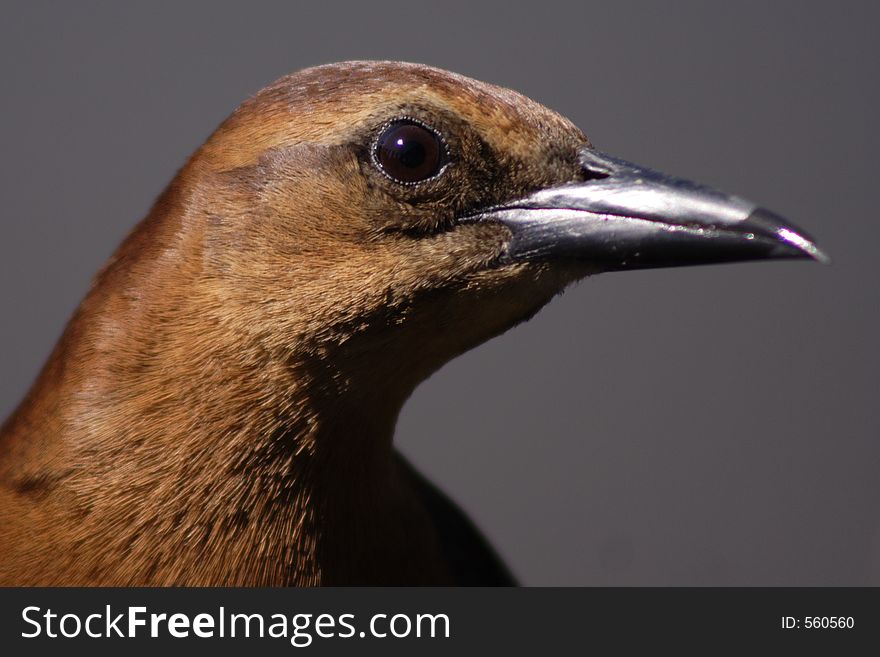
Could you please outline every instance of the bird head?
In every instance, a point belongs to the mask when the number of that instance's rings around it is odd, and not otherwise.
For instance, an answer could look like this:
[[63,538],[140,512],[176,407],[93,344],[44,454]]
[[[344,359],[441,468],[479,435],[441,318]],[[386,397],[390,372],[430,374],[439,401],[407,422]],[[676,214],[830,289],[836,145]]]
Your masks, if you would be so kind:
[[[0,475],[49,514],[35,526],[31,509],[0,504],[0,520],[24,518],[15,558],[21,582],[290,584],[449,581],[432,520],[413,494],[413,478],[392,456],[391,439],[398,410],[415,385],[450,358],[526,319],[572,281],[590,274],[615,270],[768,258],[824,258],[809,237],[780,218],[743,200],[601,154],[571,122],[517,93],[424,66],[397,63],[357,62],[311,68],[281,79],[242,104],[190,159],[97,278],[25,402],[1,429]],[[30,574],[41,553],[40,574]]]
[[808,236],[775,215],[741,199],[620,160],[594,150],[584,133],[564,117],[513,91],[426,66],[388,62],[352,62],[312,68],[284,77],[242,104],[196,154],[185,171],[191,184],[184,195],[200,229],[204,268],[225,315],[276,353],[295,350],[321,355],[345,372],[333,376],[342,382],[355,371],[369,371],[375,381],[393,381],[404,397],[413,385],[450,358],[531,316],[572,280],[603,271],[772,258],[824,258]]

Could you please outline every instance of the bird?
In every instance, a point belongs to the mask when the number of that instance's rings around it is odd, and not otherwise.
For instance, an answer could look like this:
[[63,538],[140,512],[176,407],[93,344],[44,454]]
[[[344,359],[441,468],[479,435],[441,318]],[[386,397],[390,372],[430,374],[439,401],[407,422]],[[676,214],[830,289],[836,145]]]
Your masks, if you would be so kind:
[[0,431],[0,585],[156,586],[515,585],[515,580],[479,530],[448,497],[411,467],[394,448],[395,419],[415,387],[448,361],[531,317],[569,285],[585,277],[612,271],[769,259],[828,260],[812,238],[783,217],[743,199],[599,152],[571,120],[514,91],[426,65],[383,61],[352,61],[312,67],[284,76],[244,101],[192,155],[94,279],[33,385]]

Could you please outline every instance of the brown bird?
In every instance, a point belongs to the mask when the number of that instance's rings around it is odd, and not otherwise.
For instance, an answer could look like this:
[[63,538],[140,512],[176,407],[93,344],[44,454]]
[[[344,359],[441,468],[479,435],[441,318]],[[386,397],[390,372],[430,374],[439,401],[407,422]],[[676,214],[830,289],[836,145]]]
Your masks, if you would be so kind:
[[809,238],[777,216],[739,199],[603,155],[570,121],[517,93],[426,66],[388,62],[351,62],[308,69],[282,78],[242,104],[193,155],[95,279],[35,384],[0,432],[0,583],[20,585],[197,585],[508,584],[510,577],[467,518],[396,455],[392,439],[397,413],[416,385],[450,359],[528,318],[571,282],[590,274],[612,270],[769,258],[824,258]]

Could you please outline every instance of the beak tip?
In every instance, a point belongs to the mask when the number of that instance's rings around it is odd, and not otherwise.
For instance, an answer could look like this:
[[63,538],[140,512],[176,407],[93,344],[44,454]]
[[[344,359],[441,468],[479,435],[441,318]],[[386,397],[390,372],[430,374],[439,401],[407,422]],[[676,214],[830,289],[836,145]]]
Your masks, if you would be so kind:
[[766,234],[773,234],[782,244],[790,258],[811,259],[822,264],[831,264],[831,258],[815,244],[815,240],[803,231],[795,227],[778,215],[764,208],[757,208],[749,216],[746,223],[757,228]]
[[826,253],[814,245],[813,244],[814,251],[810,254],[815,261],[821,263],[819,264],[828,265],[832,264],[832,260],[830,256]]
[[782,229],[777,232],[778,237],[783,244],[790,257],[811,260],[823,265],[828,265],[832,262],[830,256],[817,246],[815,242],[799,233],[786,229]]

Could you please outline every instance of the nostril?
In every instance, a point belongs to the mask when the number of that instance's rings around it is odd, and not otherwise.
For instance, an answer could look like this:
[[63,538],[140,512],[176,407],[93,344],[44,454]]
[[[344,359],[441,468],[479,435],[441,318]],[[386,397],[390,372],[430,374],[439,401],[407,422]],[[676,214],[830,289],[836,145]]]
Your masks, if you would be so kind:
[[578,162],[580,166],[580,175],[583,182],[602,180],[609,178],[618,167],[618,163],[613,158],[591,148],[581,148],[578,154]]
[[591,168],[582,164],[580,173],[582,182],[587,182],[595,180],[603,180],[611,176],[608,172],[599,170],[595,168]]

